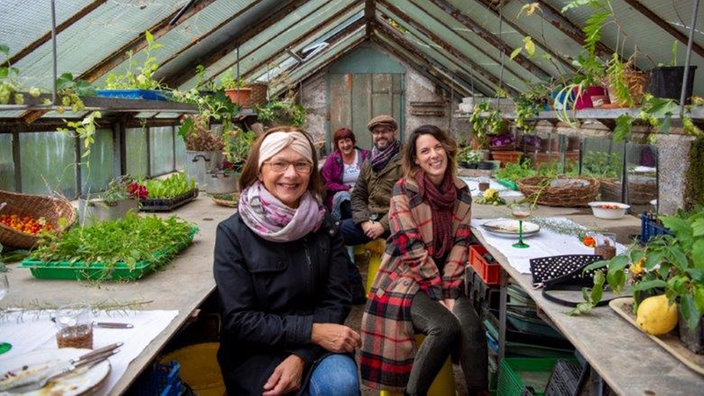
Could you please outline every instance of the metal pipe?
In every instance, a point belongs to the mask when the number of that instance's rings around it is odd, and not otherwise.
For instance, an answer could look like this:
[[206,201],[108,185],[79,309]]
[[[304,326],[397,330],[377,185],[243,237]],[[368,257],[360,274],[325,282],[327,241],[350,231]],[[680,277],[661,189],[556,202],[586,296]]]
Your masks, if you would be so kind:
[[52,50],[52,70],[53,74],[52,85],[52,104],[56,104],[57,86],[57,54],[56,31],[56,21],[55,4],[55,0],[51,0],[51,18]]
[[168,24],[170,25],[174,25],[181,17],[197,0],[191,0],[186,4],[184,5],[174,17],[170,20]]
[[699,4],[700,0],[695,0],[692,14],[692,18],[690,26],[684,68],[683,79],[680,98],[680,118],[682,118],[684,114],[687,87],[688,83],[689,73],[689,68],[692,49],[693,43],[693,37],[697,20],[697,16]]

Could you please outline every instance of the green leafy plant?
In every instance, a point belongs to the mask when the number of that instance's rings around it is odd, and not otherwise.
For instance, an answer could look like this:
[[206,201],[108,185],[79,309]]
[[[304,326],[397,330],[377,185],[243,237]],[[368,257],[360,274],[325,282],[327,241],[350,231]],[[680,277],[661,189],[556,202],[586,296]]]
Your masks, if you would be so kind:
[[536,176],[538,172],[533,168],[529,159],[524,159],[517,163],[506,163],[504,167],[500,169],[495,172],[495,177],[498,179],[504,179],[514,181],[518,180],[522,178]]
[[123,263],[133,270],[139,261],[147,260],[157,265],[175,253],[176,245],[189,243],[194,225],[175,216],[163,218],[154,215],[142,216],[130,212],[120,220],[99,222],[89,227],[74,227],[59,235],[48,233],[42,234],[35,249],[28,255],[32,259],[48,262],[68,262],[72,264],[98,262],[104,264],[104,278],[108,277],[110,273],[118,264]]
[[583,174],[595,177],[596,178],[616,178],[621,176],[622,172],[622,159],[619,153],[611,153],[600,151],[586,151],[582,160],[583,166]]
[[[704,207],[699,207],[691,212],[680,211],[675,215],[660,217],[661,223],[675,235],[666,234],[655,236],[644,246],[632,245],[628,251],[609,260],[598,261],[590,265],[587,269],[603,269],[605,273],[605,281],[617,293],[632,291],[641,293],[656,290],[663,290],[669,301],[678,303],[680,312],[690,329],[694,329],[704,314]],[[600,300],[604,282],[598,285],[595,280],[595,294],[586,290],[582,293],[590,297],[582,304],[578,313],[588,312]]]
[[[0,63],[0,104],[9,104],[11,101],[15,104],[20,105],[24,104],[24,94],[21,92],[22,88],[21,84],[16,79],[19,75],[19,69],[11,65],[9,61],[9,46],[0,43],[0,53],[5,55],[7,59],[1,62]],[[37,97],[41,94],[38,88],[33,87],[29,89],[30,96]]]
[[196,180],[187,176],[184,172],[177,172],[164,179],[149,179],[140,184],[145,186],[148,192],[147,199],[172,199],[192,191],[196,189]]
[[473,139],[477,141],[479,148],[486,149],[489,144],[489,135],[498,134],[505,130],[506,122],[502,117],[500,111],[494,107],[492,105],[489,101],[485,101],[474,106],[469,121],[471,125],[471,132]]
[[242,164],[247,158],[250,149],[256,138],[256,133],[252,131],[245,131],[238,127],[236,127],[224,133],[224,147],[223,151],[225,155],[226,160],[234,164]]
[[128,199],[145,199],[148,195],[146,187],[141,185],[130,176],[128,174],[112,179],[105,190],[99,194],[99,197],[108,202],[113,202]]
[[145,38],[148,46],[144,49],[145,55],[145,59],[143,65],[138,65],[131,50],[127,52],[129,59],[126,69],[120,74],[110,72],[107,76],[105,86],[108,89],[135,89],[156,90],[165,88],[160,82],[154,79],[154,75],[159,68],[159,64],[156,57],[151,53],[164,45],[155,41],[153,36],[149,31],[145,31]]
[[224,89],[230,89],[245,88],[245,82],[242,77],[237,77],[233,68],[229,68],[224,72],[223,72],[219,80],[220,86]]
[[270,100],[265,106],[254,105],[258,120],[266,124],[273,125],[291,125],[300,127],[305,124],[307,117],[307,111],[303,106],[294,102],[293,98],[287,98],[282,100],[275,98]]
[[483,160],[484,155],[481,151],[474,150],[469,146],[465,146],[458,152],[457,157],[457,161],[461,163],[477,164]]
[[[199,113],[195,116],[188,116],[184,118],[179,128],[178,133],[184,141],[187,150],[202,151],[219,151],[223,149],[223,131],[228,132],[232,127],[232,119],[239,110],[238,106],[230,101],[221,89],[217,90],[210,94],[202,95],[196,88],[183,92],[177,90],[173,92],[173,99],[179,102],[197,104]],[[213,122],[222,124],[222,130],[218,131],[210,128]]]
[[57,131],[76,137],[79,137],[83,144],[84,150],[82,156],[84,158],[89,156],[91,152],[91,147],[95,141],[96,125],[96,119],[102,117],[101,112],[97,111],[92,111],[81,120],[79,121],[70,121],[64,120],[68,128],[57,128]]

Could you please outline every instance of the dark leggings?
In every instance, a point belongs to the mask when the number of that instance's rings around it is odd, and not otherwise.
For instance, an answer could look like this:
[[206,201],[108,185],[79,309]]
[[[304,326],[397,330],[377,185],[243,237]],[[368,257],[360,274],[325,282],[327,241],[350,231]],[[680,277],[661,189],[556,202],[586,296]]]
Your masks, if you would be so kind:
[[473,307],[467,298],[463,296],[456,300],[453,312],[449,311],[438,302],[433,300],[424,291],[420,291],[414,296],[411,307],[411,318],[415,331],[427,335],[416,354],[406,391],[410,395],[425,395],[437,374],[450,354],[457,356],[465,377],[467,388],[470,394],[488,389],[488,361],[486,340],[483,327]]

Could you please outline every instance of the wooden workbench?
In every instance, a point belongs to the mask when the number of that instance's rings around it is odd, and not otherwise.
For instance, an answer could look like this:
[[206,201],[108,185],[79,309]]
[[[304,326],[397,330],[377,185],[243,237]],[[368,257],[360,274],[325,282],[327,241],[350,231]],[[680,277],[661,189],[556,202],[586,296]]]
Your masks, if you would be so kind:
[[[545,300],[539,290],[533,289],[530,275],[520,273],[508,264],[506,257],[499,250],[486,243],[480,232],[474,234],[506,271],[503,278],[501,298],[505,308],[505,294],[506,276],[513,279],[531,296],[550,322],[570,341],[614,392],[621,395],[704,395],[704,377],[691,370],[633,326],[619,316],[609,306],[595,308],[591,314],[580,316],[569,316],[564,313],[570,308]],[[628,236],[640,233],[640,219],[631,215],[619,220],[600,220],[593,217],[590,209],[552,208],[542,206],[533,214],[537,216],[563,216],[585,226],[617,233],[619,243],[629,243]],[[510,217],[507,208],[482,205],[473,205],[473,218]],[[505,324],[505,311],[500,313]]]
[[58,305],[73,302],[121,302],[152,301],[139,309],[168,310],[178,310],[178,315],[158,337],[134,360],[129,364],[128,369],[112,389],[97,389],[96,394],[106,394],[117,395],[125,393],[143,370],[147,368],[173,336],[182,328],[192,314],[215,288],[215,284],[212,272],[215,232],[218,222],[232,214],[234,209],[215,205],[208,196],[201,194],[196,200],[185,205],[173,213],[164,213],[159,216],[174,214],[197,225],[200,229],[196,235],[192,245],[176,256],[173,260],[158,271],[135,282],[104,282],[99,285],[76,281],[64,280],[47,280],[34,278],[28,269],[22,268],[17,264],[9,264],[9,274],[10,292],[1,303],[3,307],[27,307],[31,304],[44,302]]

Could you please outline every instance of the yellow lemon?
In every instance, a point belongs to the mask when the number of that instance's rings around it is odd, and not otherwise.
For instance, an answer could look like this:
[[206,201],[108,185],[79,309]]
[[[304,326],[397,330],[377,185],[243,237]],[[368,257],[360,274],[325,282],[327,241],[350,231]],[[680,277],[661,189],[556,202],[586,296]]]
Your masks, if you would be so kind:
[[669,304],[665,294],[645,298],[638,307],[636,320],[639,327],[648,334],[655,335],[660,335],[665,334],[674,329],[678,322],[678,312],[676,303]]

